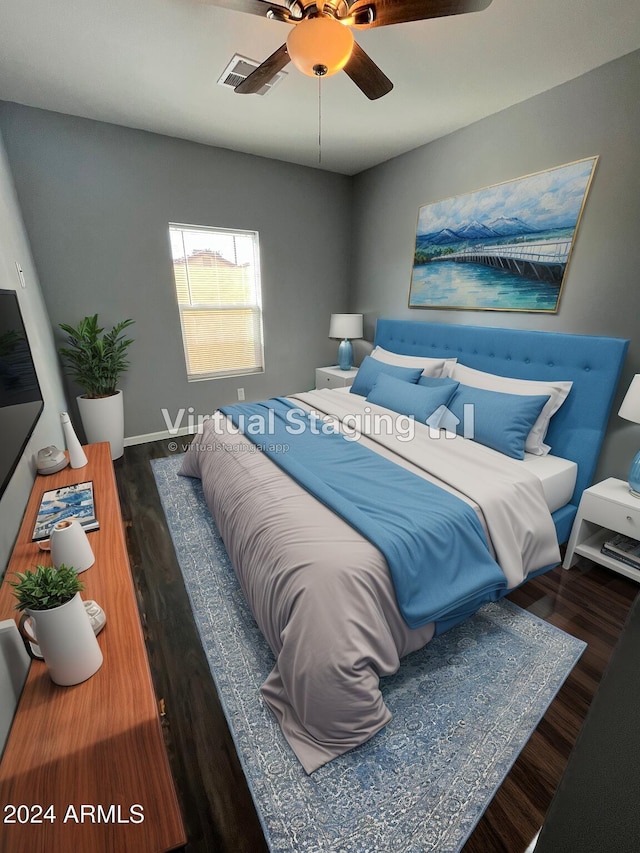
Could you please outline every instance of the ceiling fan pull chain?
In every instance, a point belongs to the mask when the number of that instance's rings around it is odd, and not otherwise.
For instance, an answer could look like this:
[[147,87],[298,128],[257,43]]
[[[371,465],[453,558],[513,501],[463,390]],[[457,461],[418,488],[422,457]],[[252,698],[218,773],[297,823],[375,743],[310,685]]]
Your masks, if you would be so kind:
[[320,166],[322,159],[322,147],[321,124],[321,118],[322,114],[321,109],[321,97],[322,77],[319,76],[318,79],[318,163]]

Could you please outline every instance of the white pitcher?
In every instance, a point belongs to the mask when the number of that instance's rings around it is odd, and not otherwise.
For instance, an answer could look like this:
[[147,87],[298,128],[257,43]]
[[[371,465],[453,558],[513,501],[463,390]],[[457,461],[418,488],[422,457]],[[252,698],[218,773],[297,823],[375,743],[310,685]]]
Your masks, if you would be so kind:
[[[53,683],[66,686],[77,684],[90,678],[102,666],[103,656],[79,592],[72,599],[64,604],[49,610],[33,610],[26,608],[20,619],[19,627],[22,634],[28,642],[27,648],[34,659],[44,659]],[[42,656],[41,658],[30,649],[30,644],[39,646]]]

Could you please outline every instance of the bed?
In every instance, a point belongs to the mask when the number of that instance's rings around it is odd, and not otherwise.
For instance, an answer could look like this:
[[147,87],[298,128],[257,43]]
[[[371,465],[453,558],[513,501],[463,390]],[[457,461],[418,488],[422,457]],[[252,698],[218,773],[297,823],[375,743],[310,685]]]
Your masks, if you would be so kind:
[[[476,610],[484,601],[495,600],[527,579],[559,564],[558,544],[567,540],[582,492],[591,482],[628,342],[612,338],[379,319],[375,347],[399,357],[447,362],[434,380],[416,367],[399,369],[364,363],[358,375],[364,383],[370,369],[378,370],[367,394],[325,389],[259,403],[224,408],[221,415],[208,421],[184,458],[182,474],[202,478],[205,495],[255,619],[274,653],[276,664],[260,691],[307,773],[372,737],[392,719],[379,688],[379,679],[398,670],[401,659]],[[480,401],[474,439],[458,434],[450,421],[415,423],[409,440],[399,424],[404,412],[376,402],[380,388],[434,401],[448,382],[478,401],[485,399],[455,376],[472,382],[474,373],[569,387],[541,438],[553,449],[547,456],[523,452],[520,460],[483,442]],[[531,442],[535,415],[552,397],[541,393],[521,398],[531,411],[520,431]],[[491,392],[489,401],[512,406],[514,394]],[[455,395],[440,410],[439,418],[452,417]],[[300,429],[292,439],[292,422]]]

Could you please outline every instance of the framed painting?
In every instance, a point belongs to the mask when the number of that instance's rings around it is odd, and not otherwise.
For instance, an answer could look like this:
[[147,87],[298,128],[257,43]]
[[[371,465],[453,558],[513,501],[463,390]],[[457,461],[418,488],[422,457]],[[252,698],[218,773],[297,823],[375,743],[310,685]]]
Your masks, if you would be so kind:
[[419,207],[409,299],[409,308],[429,308],[557,313],[561,294],[578,227],[597,160],[592,157]]

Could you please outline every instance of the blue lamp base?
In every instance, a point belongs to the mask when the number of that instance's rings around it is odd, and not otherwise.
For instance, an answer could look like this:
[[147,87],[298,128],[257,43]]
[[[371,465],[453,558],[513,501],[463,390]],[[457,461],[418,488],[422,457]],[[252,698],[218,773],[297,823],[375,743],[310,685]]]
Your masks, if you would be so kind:
[[634,496],[640,498],[640,450],[634,458],[631,464],[628,477],[629,490]]
[[338,355],[338,364],[341,370],[350,370],[353,363],[353,348],[350,340],[345,339],[339,344]]

